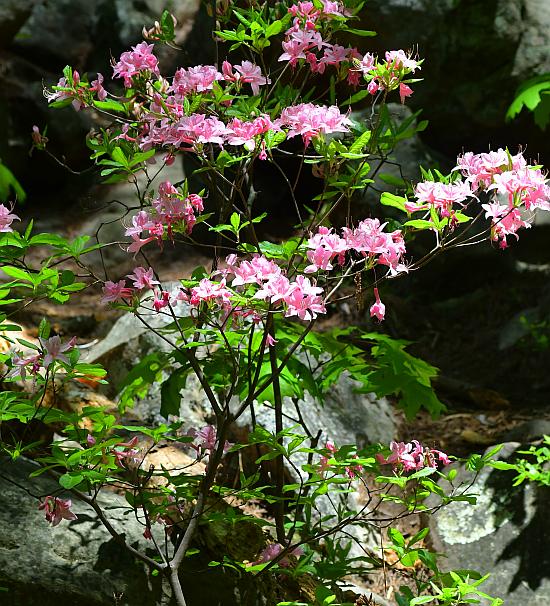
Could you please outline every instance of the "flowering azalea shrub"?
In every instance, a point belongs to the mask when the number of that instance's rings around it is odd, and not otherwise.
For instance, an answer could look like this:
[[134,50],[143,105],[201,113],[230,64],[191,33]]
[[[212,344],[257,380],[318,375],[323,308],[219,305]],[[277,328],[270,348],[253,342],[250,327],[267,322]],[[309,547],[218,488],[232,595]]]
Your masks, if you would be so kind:
[[[314,579],[315,597],[300,594],[294,604],[344,603],[339,581],[348,574],[365,574],[389,565],[381,552],[354,553],[361,541],[353,530],[377,528],[413,581],[398,591],[399,606],[432,603],[451,605],[487,597],[478,587],[484,578],[470,571],[442,572],[435,554],[423,544],[426,528],[407,541],[395,526],[398,517],[433,511],[453,501],[473,501],[468,485],[457,485],[448,454],[418,442],[365,445],[338,444],[305,423],[301,413],[307,395],[320,402],[343,375],[353,378],[359,391],[394,397],[410,418],[423,407],[435,416],[444,409],[430,386],[437,369],[409,354],[404,343],[379,332],[317,327],[336,304],[355,300],[361,309],[367,297],[371,318],[381,323],[387,311],[380,294],[387,281],[405,276],[445,249],[487,240],[505,248],[529,223],[535,210],[550,210],[550,192],[541,168],[506,150],[460,156],[450,175],[424,170],[423,181],[381,196],[377,216],[356,216],[357,196],[373,183],[372,161],[386,160],[398,142],[416,130],[393,122],[386,103],[407,101],[423,61],[403,50],[390,50],[381,58],[368,53],[361,42],[374,32],[353,28],[363,2],[259,2],[246,9],[218,2],[214,38],[224,59],[220,65],[187,66],[163,75],[154,44],[173,43],[175,22],[169,13],[143,35],[147,38],[114,61],[112,86],[101,73],[90,79],[69,67],[46,95],[51,107],[104,113],[102,123],[86,139],[104,182],[130,181],[136,188],[136,205],[123,211],[119,230],[134,271],[126,275],[97,276],[85,258],[110,244],[81,236],[70,242],[54,234],[33,234],[32,222],[21,234],[12,225],[20,219],[7,206],[0,206],[2,270],[7,277],[0,302],[14,306],[45,297],[62,304],[82,290],[99,287],[101,304],[131,313],[168,345],[168,350],[147,355],[128,376],[120,394],[120,411],[133,404],[149,384],[161,382],[161,414],[167,422],[156,427],[126,427],[101,407],[70,414],[54,406],[58,385],[74,380],[107,382],[101,366],[87,363],[74,338],[61,339],[44,319],[36,342],[10,336],[11,350],[1,356],[10,388],[0,396],[0,421],[28,424],[32,421],[61,425],[62,441],[28,444],[2,436],[2,449],[15,460],[25,451],[60,482],[59,495],[44,495],[40,505],[52,525],[74,519],[70,499],[86,502],[117,541],[171,583],[174,602],[184,606],[186,591],[179,576],[204,524],[225,521],[265,527],[261,547],[240,558],[224,553],[210,563],[240,577],[277,580],[270,604],[286,598],[278,592],[280,579]],[[281,241],[260,241],[257,228],[267,216],[257,211],[260,192],[254,177],[264,164],[274,167],[286,190],[293,236]],[[149,250],[200,241],[211,251],[211,267],[200,267],[170,287],[148,259]],[[122,490],[155,555],[140,552],[113,530],[96,497],[105,485]],[[180,416],[181,395],[191,375],[201,385],[211,423],[196,429]],[[175,475],[146,461],[153,444],[183,444],[193,464]],[[194,167],[180,183],[153,179],[182,156]],[[407,246],[421,230],[433,236],[433,248],[425,257],[414,259]],[[309,174],[323,182],[321,193],[308,200],[297,199],[298,183]],[[29,266],[27,251],[36,246],[48,248],[40,267]],[[361,100],[371,102],[369,117],[358,120],[350,109]],[[223,479],[237,456],[247,461],[231,483]],[[396,520],[379,512],[384,499],[401,506]],[[259,409],[273,411],[271,429],[256,422]],[[245,506],[250,502],[266,507],[261,523]],[[468,462],[473,475],[491,460],[489,455]],[[290,158],[296,163],[296,177],[289,178],[280,161]],[[43,150],[48,140],[35,128],[33,145]],[[338,45],[339,36],[358,41],[360,48]],[[152,315],[167,320],[162,331],[150,325]],[[3,313],[2,330],[18,330]],[[359,506],[352,498],[361,489],[368,495]],[[294,416],[284,406],[294,404]]]

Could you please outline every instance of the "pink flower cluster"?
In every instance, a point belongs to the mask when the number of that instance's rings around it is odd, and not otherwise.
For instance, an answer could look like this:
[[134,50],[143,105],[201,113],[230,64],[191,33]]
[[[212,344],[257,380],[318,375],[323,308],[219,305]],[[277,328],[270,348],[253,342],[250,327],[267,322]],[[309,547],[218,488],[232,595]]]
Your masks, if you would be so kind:
[[[328,451],[327,456],[322,456],[320,460],[319,467],[319,471],[322,476],[330,467],[330,458],[338,452],[338,448],[334,444],[332,441],[327,441],[324,448]],[[345,472],[349,479],[353,479],[359,475],[363,470],[363,465],[351,465],[345,467]],[[352,458],[358,459],[357,454]]]
[[[208,425],[198,430],[191,428],[186,434],[194,438],[193,444],[191,442],[191,447],[196,450],[199,456],[206,454],[210,454],[215,451],[217,442],[217,433],[216,428],[212,425]],[[223,452],[225,453],[229,451],[233,445],[233,444],[225,440],[223,448]]]
[[471,184],[467,181],[458,180],[452,183],[443,183],[431,181],[427,181],[418,183],[415,188],[415,195],[417,199],[417,203],[406,202],[405,207],[407,212],[411,213],[428,210],[433,207],[441,218],[449,218],[452,228],[455,223],[455,210],[453,207],[458,204],[462,207],[469,198],[476,197],[471,188]]
[[406,251],[402,232],[398,230],[391,232],[383,232],[387,223],[381,224],[379,220],[367,218],[359,223],[356,228],[343,227],[341,231],[342,237],[338,236],[333,230],[326,227],[320,227],[317,233],[307,241],[308,252],[307,257],[311,264],[304,269],[305,273],[312,273],[321,270],[327,271],[333,269],[332,263],[335,259],[339,265],[345,264],[346,254],[354,252],[368,259],[373,266],[377,264],[387,266],[391,275],[407,271],[407,267],[403,262],[403,257]]
[[301,135],[307,148],[312,138],[325,134],[336,132],[349,132],[348,126],[352,125],[351,121],[346,115],[342,114],[337,106],[333,106],[329,107],[310,103],[304,103],[293,106],[285,107],[281,113],[280,117],[276,122],[277,126],[289,128],[288,137],[291,138],[297,135]]
[[53,526],[57,526],[63,519],[71,521],[78,519],[75,513],[69,510],[72,506],[72,501],[69,499],[63,499],[51,496],[46,496],[39,506],[39,510],[45,510],[45,519]]
[[72,337],[69,341],[62,343],[60,337],[56,335],[48,339],[38,338],[42,348],[39,352],[24,356],[19,352],[14,352],[11,359],[13,367],[5,378],[20,378],[25,381],[27,371],[35,377],[41,368],[47,369],[54,361],[60,361],[68,364],[69,360],[65,354],[76,346],[76,337]]
[[252,151],[256,145],[256,137],[269,131],[277,129],[268,116],[260,116],[250,121],[242,121],[236,118],[230,121],[227,125],[216,117],[203,114],[193,114],[189,116],[184,116],[175,121],[170,117],[159,120],[155,117],[148,122],[146,130],[140,137],[140,144],[143,149],[160,146],[169,146],[175,148],[179,148],[185,145],[192,149],[204,144],[213,143],[222,146],[226,144],[238,146],[244,145],[247,150]]
[[[278,543],[272,543],[265,547],[259,555],[259,559],[251,563],[254,565],[270,562],[279,556],[284,549],[282,545]],[[305,554],[301,547],[297,547],[278,561],[278,565],[282,567],[288,567],[290,564],[289,556],[293,556],[297,558]]]
[[[151,207],[148,211],[144,210],[139,211],[132,219],[132,225],[126,229],[125,235],[132,237],[133,241],[128,247],[128,252],[137,253],[143,246],[156,239],[160,244],[165,235],[169,238],[173,238],[173,230],[177,229],[189,234],[196,222],[196,212],[201,213],[204,209],[202,197],[196,194],[191,194],[185,197],[168,181],[159,184],[158,195],[152,202]],[[145,238],[143,232],[147,232]]]
[[[353,61],[360,59],[360,55],[356,48],[347,48],[337,44],[332,44],[324,40],[319,30],[326,21],[336,17],[343,17],[349,15],[341,2],[333,2],[324,0],[322,9],[317,9],[312,2],[300,2],[290,7],[288,12],[294,17],[292,26],[285,32],[285,39],[282,44],[284,52],[279,56],[279,61],[288,61],[292,67],[296,66],[299,60],[304,60],[309,65],[312,72],[322,74],[328,66],[338,67],[344,65],[349,68]],[[358,85],[358,73],[348,70],[348,82],[353,85]]]
[[547,180],[539,167],[529,165],[521,153],[512,156],[507,151],[500,149],[498,151],[479,154],[468,152],[458,157],[455,169],[461,173],[463,180],[459,179],[449,183],[426,181],[417,184],[415,188],[416,202],[406,202],[405,207],[409,213],[426,212],[426,219],[431,220],[429,212],[433,207],[441,218],[448,217],[450,227],[455,228],[457,207],[463,208],[469,200],[478,200],[482,193],[491,195],[490,201],[482,205],[486,218],[491,219],[491,237],[502,249],[507,246],[506,236],[511,235],[517,238],[518,229],[530,227],[529,219],[525,212],[537,209],[550,211],[550,187],[546,184]]
[[89,105],[94,93],[99,101],[105,100],[108,94],[103,85],[104,78],[101,73],[97,73],[97,78],[89,86],[86,82],[81,82],[79,72],[75,70],[72,73],[72,86],[65,77],[60,78],[54,89],[63,89],[65,90],[43,91],[49,103],[68,99],[72,99],[72,106],[77,111]]
[[355,62],[356,69],[363,74],[368,83],[367,89],[369,93],[374,95],[380,90],[392,91],[398,89],[402,104],[406,98],[414,93],[403,78],[421,68],[420,61],[413,59],[411,55],[400,49],[398,50],[386,51],[384,60],[382,61],[370,53],[365,54],[363,58],[359,61]]
[[282,303],[285,307],[285,317],[296,316],[303,320],[311,320],[316,318],[318,314],[325,314],[326,310],[322,297],[323,289],[318,287],[305,276],[299,275],[291,282],[284,274],[282,270],[277,264],[261,255],[256,255],[249,261],[243,260],[238,263],[235,255],[230,255],[226,260],[228,268],[227,273],[235,275],[231,283],[233,287],[249,284],[256,284],[260,287],[254,295],[255,299],[267,301],[276,305]]
[[376,456],[377,461],[381,464],[390,464],[396,470],[408,472],[409,471],[418,471],[426,467],[431,468],[436,468],[439,461],[442,465],[448,465],[451,461],[446,454],[438,450],[425,447],[416,440],[409,443],[391,441],[390,446],[391,453],[386,459],[380,452]]
[[529,227],[529,221],[521,214],[520,207],[528,211],[536,209],[550,211],[550,187],[546,184],[547,180],[540,168],[528,164],[521,152],[513,156],[501,148],[497,151],[479,154],[467,153],[457,159],[457,167],[473,188],[496,193],[495,197],[491,202],[482,205],[486,218],[491,218],[491,238],[499,243],[500,248],[507,248],[506,236],[512,235],[518,238],[517,232],[520,228]]
[[135,76],[142,74],[146,76],[153,75],[159,76],[158,59],[153,53],[153,44],[149,44],[142,42],[133,47],[131,51],[127,51],[122,54],[119,60],[113,67],[113,77],[124,79],[124,85],[127,89],[133,86]]

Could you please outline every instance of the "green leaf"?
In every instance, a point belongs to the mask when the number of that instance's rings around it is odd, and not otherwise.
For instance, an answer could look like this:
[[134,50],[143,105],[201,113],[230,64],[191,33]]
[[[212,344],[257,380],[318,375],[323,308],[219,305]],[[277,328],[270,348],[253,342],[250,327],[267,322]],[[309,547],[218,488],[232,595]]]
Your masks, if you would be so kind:
[[387,532],[388,532],[388,536],[392,542],[396,545],[403,547],[405,546],[405,540],[401,532],[398,530],[394,528],[389,528]]
[[411,227],[421,230],[434,229],[435,227],[434,223],[430,221],[421,219],[414,219],[416,220],[411,220],[404,223],[404,226]]
[[73,488],[82,482],[83,478],[82,474],[66,473],[59,478],[59,484],[64,488],[68,490]]
[[406,212],[405,204],[407,200],[405,197],[395,195],[389,192],[383,192],[380,199],[381,204],[388,206],[394,207],[404,212]]

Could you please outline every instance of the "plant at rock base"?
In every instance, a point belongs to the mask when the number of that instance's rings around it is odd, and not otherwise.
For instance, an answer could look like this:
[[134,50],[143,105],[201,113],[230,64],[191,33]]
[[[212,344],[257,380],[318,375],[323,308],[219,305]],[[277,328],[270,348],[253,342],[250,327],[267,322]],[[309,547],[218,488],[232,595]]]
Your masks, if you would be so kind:
[[[444,409],[430,386],[437,369],[407,353],[406,344],[382,333],[323,327],[323,319],[345,301],[370,302],[370,315],[381,323],[389,310],[381,300],[391,281],[419,268],[442,250],[488,240],[502,248],[517,238],[535,210],[550,210],[550,194],[542,169],[507,151],[462,155],[449,175],[424,170],[422,183],[405,185],[399,194],[383,193],[374,217],[358,216],[357,194],[373,185],[372,161],[386,161],[397,143],[423,125],[395,124],[388,109],[388,100],[406,102],[422,61],[404,50],[392,50],[377,58],[362,43],[372,32],[352,27],[362,2],[253,3],[248,9],[217,3],[215,38],[221,65],[184,66],[164,75],[154,42],[173,42],[175,20],[167,13],[145,33],[147,38],[115,61],[112,86],[101,73],[90,78],[68,67],[47,97],[51,106],[103,112],[105,120],[86,139],[104,182],[128,181],[136,187],[136,206],[123,208],[120,229],[132,271],[98,277],[86,256],[109,244],[81,236],[70,242],[54,234],[33,234],[32,223],[22,233],[12,230],[17,218],[7,206],[1,206],[0,258],[5,276],[0,302],[22,307],[39,298],[62,303],[86,288],[93,289],[102,303],[134,315],[168,347],[145,356],[123,382],[118,403],[122,412],[155,383],[160,383],[162,425],[131,428],[100,407],[69,413],[54,406],[59,388],[72,380],[106,382],[104,369],[82,361],[77,341],[52,335],[48,321],[41,322],[37,342],[9,336],[10,351],[0,355],[11,390],[0,394],[1,422],[48,422],[62,428],[62,441],[27,445],[2,434],[2,449],[14,459],[28,451],[74,500],[87,504],[111,533],[108,515],[96,498],[104,486],[124,490],[129,511],[138,519],[155,555],[139,551],[115,533],[132,555],[169,580],[176,603],[186,604],[179,574],[204,526],[244,527],[260,535],[245,554],[219,553],[211,565],[271,586],[271,603],[283,600],[286,583],[306,576],[317,584],[317,604],[345,600],[337,581],[349,574],[367,573],[388,566],[383,552],[354,553],[370,527],[387,534],[391,549],[416,582],[400,590],[400,606],[431,602],[454,604],[466,596],[477,599],[481,577],[443,575],[434,554],[420,544],[427,530],[407,541],[380,511],[380,502],[389,500],[401,508],[398,517],[432,511],[454,501],[474,500],[467,485],[457,485],[446,454],[417,442],[367,445],[338,444],[303,419],[307,396],[321,403],[342,375],[354,380],[357,391],[395,397],[409,418],[424,408],[435,416]],[[262,242],[258,231],[266,217],[258,208],[265,189],[256,181],[264,166],[273,169],[288,200],[292,235],[284,240]],[[213,261],[170,286],[148,255],[180,243],[203,244]],[[181,393],[193,376],[210,406],[203,427],[193,428],[180,416]],[[148,461],[149,450],[172,442],[185,449],[192,462],[176,474]],[[183,181],[152,180],[180,156],[193,167]],[[72,515],[67,500],[51,494],[42,506],[53,521]],[[422,230],[433,236],[433,247],[424,257],[414,259],[409,245]],[[299,198],[297,191],[309,174],[322,185],[306,199]],[[350,112],[355,102],[368,99],[373,108],[366,119]],[[39,245],[44,262],[34,267],[27,252]],[[38,129],[32,132],[37,149],[47,144]],[[262,506],[267,513],[260,520],[247,505]],[[3,313],[0,329],[18,331]],[[259,413],[273,418],[269,429],[258,423]],[[472,464],[474,473],[489,461],[479,457]],[[164,319],[165,329],[154,328],[150,317]],[[412,566],[419,558],[429,582]],[[356,41],[361,49],[337,43],[343,39]],[[425,499],[432,494],[439,504],[429,509]],[[295,163],[294,175],[285,168],[290,159]]]

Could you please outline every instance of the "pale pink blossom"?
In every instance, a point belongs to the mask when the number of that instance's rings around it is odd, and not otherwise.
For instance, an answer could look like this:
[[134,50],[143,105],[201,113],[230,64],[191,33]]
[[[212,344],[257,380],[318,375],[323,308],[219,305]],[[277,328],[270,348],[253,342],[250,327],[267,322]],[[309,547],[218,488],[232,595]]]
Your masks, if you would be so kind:
[[44,357],[43,364],[46,369],[55,359],[69,364],[68,358],[63,354],[66,352],[74,348],[76,341],[76,337],[73,337],[65,343],[61,343],[61,339],[57,334],[48,339],[38,338],[44,351]]
[[0,233],[5,232],[13,232],[11,225],[14,220],[21,220],[18,216],[14,214],[4,205],[0,203]]
[[141,290],[146,288],[151,290],[154,286],[160,284],[154,277],[153,268],[146,269],[142,267],[136,267],[131,274],[127,275],[133,282],[134,288]]
[[[270,543],[259,555],[259,559],[251,564],[255,565],[272,561],[280,555],[284,549],[283,546],[278,543]],[[301,547],[297,547],[292,550],[286,555],[278,561],[278,565],[282,567],[288,567],[290,564],[289,556],[299,557],[305,553]]]
[[238,77],[241,83],[250,83],[254,95],[258,95],[261,86],[271,83],[271,80],[262,75],[261,68],[249,61],[245,60],[239,65],[234,66],[239,75]]

